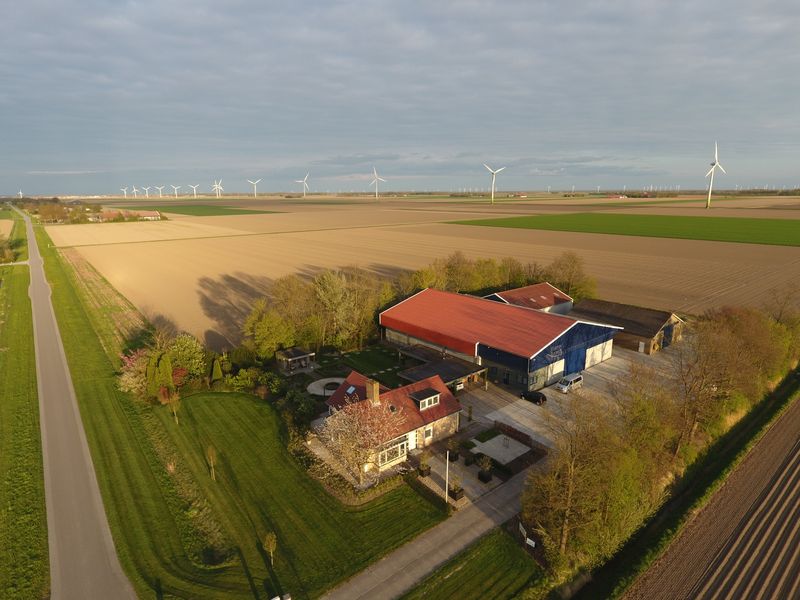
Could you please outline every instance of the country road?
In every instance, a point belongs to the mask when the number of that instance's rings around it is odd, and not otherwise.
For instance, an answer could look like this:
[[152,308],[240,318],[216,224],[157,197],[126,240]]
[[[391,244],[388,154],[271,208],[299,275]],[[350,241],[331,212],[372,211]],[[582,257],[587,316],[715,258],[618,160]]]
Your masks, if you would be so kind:
[[749,599],[800,598],[800,401],[796,400],[783,416],[771,427],[705,508],[685,529],[653,567],[636,582],[624,596],[626,600],[653,599]]
[[132,599],[136,597],[132,587],[123,572],[117,557],[98,486],[51,301],[51,291],[45,277],[43,265],[29,217],[19,211],[25,219],[29,249],[30,284],[29,293],[32,305],[43,455],[52,600]]

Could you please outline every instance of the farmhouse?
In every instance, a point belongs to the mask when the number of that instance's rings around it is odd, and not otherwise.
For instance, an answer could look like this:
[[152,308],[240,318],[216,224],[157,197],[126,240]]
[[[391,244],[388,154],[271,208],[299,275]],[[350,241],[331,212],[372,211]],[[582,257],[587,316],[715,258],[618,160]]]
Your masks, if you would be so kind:
[[573,307],[573,299],[568,295],[546,281],[531,285],[495,293],[485,296],[486,299],[497,301],[502,303],[531,308],[545,312],[550,312],[560,314],[568,314]]
[[613,337],[622,328],[567,317],[481,298],[440,291],[428,288],[382,312],[378,318],[386,340],[402,346],[423,345],[487,367],[490,378],[508,385],[530,390],[538,389],[557,381],[563,374],[581,371],[611,357]]
[[684,323],[675,313],[613,302],[592,299],[580,301],[569,315],[574,318],[590,320],[624,328],[615,338],[617,345],[647,354],[651,354],[680,340]]
[[450,436],[458,431],[461,406],[439,376],[435,376],[392,390],[387,388],[356,371],[352,371],[341,385],[326,401],[330,411],[345,410],[361,402],[381,403],[392,412],[398,414],[397,425],[384,442],[376,450],[375,463],[380,471],[406,460],[409,451],[427,446]]

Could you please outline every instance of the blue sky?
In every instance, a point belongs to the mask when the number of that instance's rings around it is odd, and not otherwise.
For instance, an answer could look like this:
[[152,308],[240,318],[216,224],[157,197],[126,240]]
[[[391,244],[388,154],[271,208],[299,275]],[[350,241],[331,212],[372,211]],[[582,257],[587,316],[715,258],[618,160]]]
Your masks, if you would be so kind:
[[508,168],[498,176],[498,189],[633,188],[651,184],[701,188],[716,138],[727,173],[715,181],[721,187],[800,184],[800,3],[793,0],[676,2],[656,1],[552,2],[404,1],[293,2],[177,0],[103,1],[28,0],[5,7],[0,54],[0,193],[60,194],[110,194],[125,186],[200,184],[207,191],[215,178],[222,178],[226,191],[248,190],[246,179],[263,178],[259,190],[293,190],[308,170],[312,190],[367,191],[373,164],[387,181],[387,190],[457,189],[490,185],[483,163]]

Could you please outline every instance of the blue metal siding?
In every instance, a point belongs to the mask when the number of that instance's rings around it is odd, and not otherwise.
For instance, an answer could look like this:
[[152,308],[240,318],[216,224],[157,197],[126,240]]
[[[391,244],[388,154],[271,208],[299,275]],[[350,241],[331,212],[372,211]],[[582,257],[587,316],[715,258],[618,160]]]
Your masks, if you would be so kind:
[[[530,361],[529,369],[530,373],[565,358],[566,363],[572,361],[576,366],[582,353],[584,361],[577,370],[581,370],[585,363],[586,349],[612,339],[618,330],[597,325],[579,323],[552,343]],[[566,373],[572,372],[567,365]]]
[[512,369],[527,373],[526,369],[528,361],[526,357],[520,357],[515,355],[483,344],[479,344],[477,354],[483,359],[499,365],[503,365]]

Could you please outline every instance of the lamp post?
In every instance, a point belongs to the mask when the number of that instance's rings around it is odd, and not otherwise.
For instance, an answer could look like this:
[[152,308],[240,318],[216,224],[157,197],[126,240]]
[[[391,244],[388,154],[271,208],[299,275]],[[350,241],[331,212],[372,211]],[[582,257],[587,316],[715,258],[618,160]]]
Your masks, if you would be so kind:
[[445,487],[444,491],[445,503],[447,507],[449,504],[448,494],[449,486],[449,450],[446,451],[446,470]]

